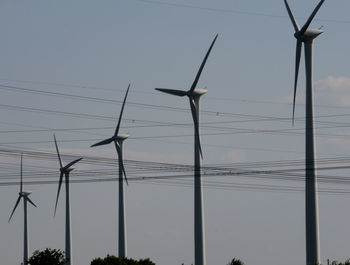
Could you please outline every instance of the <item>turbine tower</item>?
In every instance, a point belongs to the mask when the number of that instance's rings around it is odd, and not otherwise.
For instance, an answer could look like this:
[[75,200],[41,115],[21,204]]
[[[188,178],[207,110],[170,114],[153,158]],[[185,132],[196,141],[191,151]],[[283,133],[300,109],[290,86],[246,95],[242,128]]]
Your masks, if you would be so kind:
[[123,162],[123,153],[122,149],[124,140],[125,140],[130,136],[126,134],[119,134],[119,130],[122,116],[127,96],[129,91],[130,85],[129,84],[124,98],[119,118],[118,123],[113,136],[109,138],[97,143],[92,145],[91,147],[110,144],[110,143],[114,142],[118,157],[119,167],[119,207],[118,236],[118,257],[123,258],[127,256],[126,232],[125,209],[124,195],[123,174],[127,185],[128,183]]
[[204,226],[203,199],[201,177],[201,165],[202,151],[200,142],[199,125],[199,101],[201,96],[208,91],[204,89],[196,89],[196,87],[205,64],[213,46],[219,34],[217,34],[211,44],[209,49],[206,54],[193,83],[191,87],[188,91],[168,89],[162,88],[156,88],[156,90],[173,95],[182,97],[186,95],[189,99],[194,126],[194,227],[195,261],[195,265],[206,265],[205,236]]
[[295,78],[294,85],[293,110],[293,122],[294,124],[295,103],[298,75],[301,53],[302,43],[304,43],[306,79],[306,100],[305,149],[305,187],[306,233],[306,264],[311,265],[320,264],[320,253],[319,232],[318,209],[317,180],[315,158],[315,143],[314,132],[313,109],[313,40],[324,31],[320,29],[307,29],[324,1],[325,0],[320,1],[306,22],[300,30],[300,28],[292,13],[288,4],[287,0],[284,0],[289,16],[293,24],[295,31],[294,37],[297,39],[296,50]]
[[23,169],[23,154],[21,154],[21,159],[20,180],[20,189],[19,196],[17,200],[14,208],[9,218],[8,223],[11,219],[17,207],[20,202],[21,198],[23,198],[24,214],[24,242],[23,261],[23,265],[28,265],[28,237],[27,216],[27,202],[28,202],[34,206],[37,207],[30,199],[29,196],[31,193],[31,191],[23,191],[23,184],[22,177],[23,173],[22,167]]
[[77,159],[69,163],[65,166],[63,166],[58,147],[57,142],[55,135],[54,136],[55,145],[59,161],[60,169],[60,175],[57,196],[55,206],[55,211],[54,215],[56,215],[57,205],[63,179],[63,177],[65,177],[66,199],[66,217],[65,228],[66,232],[65,237],[65,253],[66,265],[73,265],[72,258],[71,235],[71,229],[70,206],[70,194],[69,189],[70,187],[69,182],[70,172],[75,168],[71,167],[82,159],[82,158]]

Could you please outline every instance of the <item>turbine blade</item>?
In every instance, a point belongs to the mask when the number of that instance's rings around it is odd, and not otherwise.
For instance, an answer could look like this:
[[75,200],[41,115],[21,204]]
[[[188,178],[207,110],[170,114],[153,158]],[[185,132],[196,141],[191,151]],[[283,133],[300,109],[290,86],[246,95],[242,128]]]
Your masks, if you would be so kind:
[[161,88],[156,88],[154,89],[168,94],[184,97],[183,96],[187,95],[187,92],[186,91],[178,90],[169,89]]
[[129,91],[130,85],[129,83],[126,93],[126,94],[124,98],[122,107],[119,118],[118,122],[115,132],[115,134],[113,135],[117,136],[118,134],[120,125],[123,112],[125,105],[126,99]]
[[128,186],[128,180],[126,174],[124,165],[123,160],[121,163],[122,167],[122,171],[123,171],[126,183]]
[[63,174],[62,170],[60,175],[59,182],[59,183],[57,195],[56,200],[55,207],[54,216],[55,216],[57,208],[58,200],[61,188],[63,178]]
[[54,133],[54,137],[55,145],[58,157],[61,169],[63,167],[59,151],[56,138]]
[[302,34],[304,34],[308,28],[317,12],[318,12],[319,9],[322,5],[325,0],[321,0],[317,6],[316,6],[314,10],[310,16],[307,21],[301,29],[300,32]]
[[21,177],[20,182],[20,192],[24,191],[23,190],[23,153],[21,153],[21,160],[20,175],[20,179]]
[[33,205],[33,206],[37,208],[37,206],[33,203],[29,197],[27,197],[28,202]]
[[79,158],[75,160],[66,165],[63,169],[63,170],[67,170],[68,169],[72,166],[84,158]]
[[292,13],[288,3],[287,0],[284,0],[285,5],[290,18],[293,24],[295,31],[296,32],[297,32],[301,29],[300,28],[297,22]]
[[95,144],[91,145],[91,147],[93,147],[97,146],[104,145],[111,143],[113,140],[113,138],[109,138],[107,139],[106,139]]
[[209,55],[214,44],[218,36],[218,34],[217,34],[211,44],[209,49],[206,54],[200,67],[198,71],[194,81],[190,89],[190,91],[193,91],[195,88],[198,82],[202,71]]
[[302,42],[299,40],[297,40],[296,51],[295,72],[295,77],[294,88],[293,105],[293,117],[292,122],[294,126],[294,118],[295,110],[296,92],[297,88],[298,74],[300,62],[301,54]]
[[128,186],[128,182],[125,169],[123,161],[123,158],[122,151],[119,144],[116,142],[115,141],[115,146],[118,154],[118,158],[120,162],[119,165],[121,168],[125,178],[126,183]]
[[21,199],[22,195],[20,195],[17,200],[13,210],[9,218],[8,222],[10,222],[11,219],[19,203]]
[[196,107],[194,103],[192,98],[191,97],[189,98],[190,102],[191,110],[194,123],[195,129],[195,136],[197,139],[197,140],[199,147],[200,154],[202,159],[203,159],[202,151],[201,147],[199,131],[199,123],[197,114]]

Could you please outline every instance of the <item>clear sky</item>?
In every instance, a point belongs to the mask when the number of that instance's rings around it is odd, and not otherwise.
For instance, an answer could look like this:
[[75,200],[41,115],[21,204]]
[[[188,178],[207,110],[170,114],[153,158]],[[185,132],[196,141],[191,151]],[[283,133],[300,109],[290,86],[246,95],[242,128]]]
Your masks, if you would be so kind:
[[[126,170],[131,182],[126,189],[126,208],[128,255],[133,258],[149,257],[160,265],[192,264],[193,260],[193,181],[190,170],[182,172],[168,165],[163,170],[158,163],[193,165],[193,130],[188,100],[155,92],[154,87],[189,89],[201,62],[215,34],[219,35],[197,87],[209,90],[201,101],[203,165],[232,171],[253,170],[302,169],[304,152],[304,64],[302,59],[298,89],[295,126],[291,124],[295,45],[294,32],[282,0],[251,1],[247,0],[177,0],[27,1],[23,2],[3,0],[0,4],[0,223],[0,264],[17,265],[22,260],[23,210],[19,207],[9,225],[7,221],[18,195],[19,186],[3,184],[18,180],[20,156],[6,155],[5,150],[54,153],[53,132],[57,135],[64,162],[69,162],[72,157],[67,154],[115,159],[116,155],[113,145],[92,149],[90,145],[113,134],[126,87],[131,84],[120,132],[131,134],[124,147]],[[250,265],[290,265],[305,263],[304,196],[302,174],[300,170],[289,174],[250,174],[222,176],[213,173],[205,177],[204,197],[207,250],[207,264],[225,264],[235,256]],[[324,265],[327,258],[345,260],[350,253],[349,172],[345,167],[349,164],[349,140],[350,92],[349,50],[350,2],[346,0],[326,0],[310,27],[322,28],[326,31],[316,39],[314,49],[315,111],[319,167],[338,167],[331,170],[320,169],[319,201],[320,213],[321,258]],[[73,183],[71,189],[73,257],[74,265],[86,265],[95,257],[117,253],[117,182]],[[38,208],[29,207],[30,252],[48,247],[64,249],[64,193],[61,194],[57,215],[53,218],[57,184],[25,185]],[[24,153],[24,181],[59,180],[58,162],[54,156],[30,157]],[[85,159],[76,166],[71,179],[112,178],[117,169],[113,164]],[[289,0],[291,8],[301,26],[319,1]],[[189,175],[180,179],[140,180],[140,177],[168,175]]]

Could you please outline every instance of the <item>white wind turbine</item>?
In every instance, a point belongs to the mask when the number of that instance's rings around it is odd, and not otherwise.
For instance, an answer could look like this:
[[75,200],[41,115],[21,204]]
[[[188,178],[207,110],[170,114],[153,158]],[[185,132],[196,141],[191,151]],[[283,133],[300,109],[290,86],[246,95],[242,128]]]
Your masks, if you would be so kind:
[[191,87],[188,91],[160,88],[156,88],[156,90],[173,95],[182,97],[186,95],[189,99],[194,126],[194,227],[195,259],[195,265],[206,265],[205,237],[204,224],[202,184],[201,179],[201,163],[202,151],[200,142],[199,127],[199,101],[201,96],[208,91],[205,89],[196,89],[196,87],[205,64],[213,46],[218,36],[216,35],[210,46],[198,71],[194,81]]
[[69,189],[70,187],[69,182],[70,172],[75,168],[71,167],[82,159],[82,158],[77,159],[69,163],[65,166],[63,166],[58,147],[57,142],[55,135],[54,136],[55,145],[59,161],[60,169],[60,175],[57,196],[55,206],[55,215],[56,213],[58,200],[60,192],[63,179],[63,177],[65,177],[66,199],[66,206],[65,237],[65,253],[66,265],[72,265],[73,263],[72,258],[71,235],[71,229],[70,206],[70,193]]
[[8,223],[11,219],[17,207],[20,202],[21,198],[23,198],[24,214],[24,242],[23,261],[23,265],[28,265],[28,238],[27,209],[27,202],[28,202],[34,206],[37,207],[30,199],[29,196],[31,193],[31,191],[23,191],[23,179],[22,181],[23,175],[23,169],[22,171],[23,165],[23,154],[21,154],[21,158],[20,181],[20,189],[19,196],[17,200],[14,208],[9,218]]
[[320,264],[320,253],[319,232],[318,209],[317,180],[315,158],[315,145],[313,113],[313,40],[324,31],[320,29],[308,29],[314,17],[325,0],[321,0],[301,29],[300,28],[292,13],[288,4],[287,0],[284,0],[289,16],[293,24],[295,31],[294,35],[297,40],[296,51],[295,79],[294,86],[293,109],[293,122],[294,124],[295,101],[299,67],[301,54],[302,43],[304,43],[306,79],[306,101],[305,146],[305,182],[306,230],[306,264],[311,265]]
[[123,258],[127,256],[126,231],[125,210],[124,193],[123,174],[127,185],[128,183],[123,162],[123,153],[122,149],[124,140],[125,140],[130,136],[126,134],[119,134],[119,130],[123,112],[127,96],[129,91],[130,85],[129,84],[124,98],[119,118],[118,123],[113,136],[109,138],[97,143],[92,145],[92,147],[109,144],[113,142],[115,146],[118,155],[119,169],[119,212],[118,219],[119,217],[118,226],[118,257]]

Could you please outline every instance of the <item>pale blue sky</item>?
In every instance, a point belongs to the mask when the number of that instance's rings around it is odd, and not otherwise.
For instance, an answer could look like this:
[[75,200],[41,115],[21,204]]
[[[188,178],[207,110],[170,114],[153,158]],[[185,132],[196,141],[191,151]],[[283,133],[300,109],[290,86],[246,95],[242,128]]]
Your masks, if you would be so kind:
[[[174,0],[144,1],[135,0],[93,1],[4,1],[0,2],[0,127],[0,147],[54,152],[52,132],[56,131],[62,153],[115,157],[113,146],[92,149],[87,146],[112,134],[114,129],[75,131],[58,131],[53,129],[112,127],[117,123],[114,119],[91,119],[17,110],[16,106],[115,117],[119,115],[121,105],[21,92],[3,86],[9,86],[122,101],[128,82],[132,83],[120,131],[131,135],[125,144],[125,159],[132,160],[192,164],[193,154],[192,126],[138,127],[150,121],[191,124],[192,120],[187,100],[157,93],[155,87],[188,89],[215,34],[219,36],[206,65],[198,86],[209,90],[201,102],[201,109],[218,115],[201,114],[204,164],[216,165],[242,162],[272,161],[303,158],[304,142],[302,120],[297,121],[293,128],[290,120],[256,121],[256,116],[291,118],[295,47],[294,33],[282,0],[249,1],[245,0],[194,0],[180,1]],[[302,192],[289,193],[224,189],[204,188],[207,264],[225,264],[233,257],[241,258],[248,265],[282,265],[303,264],[305,260],[304,215],[304,196]],[[348,0],[328,0],[323,5],[311,26],[316,28],[323,26],[325,32],[315,40],[315,113],[318,123],[317,154],[322,158],[345,156],[350,152],[348,121],[350,102],[349,42],[350,4]],[[193,191],[192,187],[147,184],[143,182],[131,183],[126,189],[126,213],[129,256],[136,258],[149,257],[160,265],[192,264],[193,260]],[[72,184],[73,259],[76,265],[88,265],[93,257],[117,253],[117,183]],[[31,198],[38,204],[38,209],[29,208],[30,251],[47,247],[64,248],[64,200],[60,200],[57,216],[52,218],[57,185],[33,185]],[[320,198],[321,261],[326,264],[326,258],[343,260],[348,257],[350,232],[349,195],[328,195],[321,193]],[[0,186],[0,259],[2,264],[18,265],[22,256],[22,208],[18,209],[11,223],[6,222],[17,197],[18,186]],[[207,180],[247,184],[288,185],[303,188],[302,182],[231,177],[214,177]],[[318,1],[289,0],[290,6],[300,24],[304,22]],[[302,60],[299,82],[296,117],[304,117],[304,68]],[[8,158],[0,154],[0,177],[6,176],[7,163],[11,163],[9,173],[18,172],[19,158]],[[59,162],[37,161],[24,157],[25,169],[41,162],[53,171]],[[149,108],[130,103],[158,105],[187,109],[188,112]],[[3,131],[39,129],[46,128],[50,131],[7,133]],[[350,171],[333,171],[321,173],[346,177]],[[350,189],[347,185],[339,186],[323,183],[319,187]],[[144,137],[190,135],[180,137],[149,139]],[[289,130],[283,135],[265,131],[265,130]],[[75,169],[96,169],[83,163]],[[345,115],[340,117],[319,117],[326,115]],[[247,128],[250,133],[236,133]],[[254,115],[245,118],[237,114]]]

